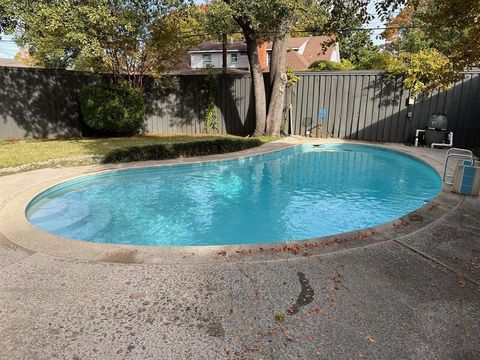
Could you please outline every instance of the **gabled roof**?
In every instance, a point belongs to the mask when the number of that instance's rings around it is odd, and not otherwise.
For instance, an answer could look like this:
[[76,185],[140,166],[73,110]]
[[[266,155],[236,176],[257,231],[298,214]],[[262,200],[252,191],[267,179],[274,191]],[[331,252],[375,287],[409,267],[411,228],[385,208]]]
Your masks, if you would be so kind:
[[[312,37],[309,36],[307,37],[290,37],[288,41],[288,45],[287,45],[289,49],[298,49],[306,42]],[[268,42],[267,45],[267,50],[272,50],[273,45],[272,42]]]
[[[196,47],[192,48],[189,52],[201,52],[218,51],[222,51],[223,49],[223,45],[221,42],[211,41],[206,41]],[[239,41],[235,41],[227,43],[227,51],[246,51],[247,47],[245,42]]]
[[310,63],[301,55],[295,51],[288,51],[286,55],[285,61],[287,69],[288,68],[292,68],[295,70],[301,70],[306,69],[309,67]]
[[[333,38],[328,36],[307,36],[305,37],[293,37],[288,40],[288,50],[286,57],[286,67],[295,70],[306,70],[314,61],[325,60],[330,61],[335,50],[335,43]],[[222,42],[208,41],[204,41],[200,46],[193,48],[188,52],[192,53],[213,52],[221,52],[223,47]],[[247,50],[246,42],[240,41],[235,41],[227,43],[227,51],[239,51],[243,52]],[[272,50],[272,43],[268,42],[266,47],[268,52]]]
[[325,36],[312,36],[307,43],[304,51],[303,56],[309,64],[319,60],[330,60],[335,49],[335,43],[332,44],[332,38]]
[[[332,55],[335,50],[335,41],[332,44],[333,38],[326,36],[308,36],[310,37],[290,38],[288,44],[288,48],[292,50],[287,52],[286,63],[286,68],[293,68],[293,70],[306,70],[314,61],[325,60],[329,61],[332,59]],[[271,43],[269,43],[266,48],[271,52]],[[296,50],[301,48],[305,47],[298,52]]]

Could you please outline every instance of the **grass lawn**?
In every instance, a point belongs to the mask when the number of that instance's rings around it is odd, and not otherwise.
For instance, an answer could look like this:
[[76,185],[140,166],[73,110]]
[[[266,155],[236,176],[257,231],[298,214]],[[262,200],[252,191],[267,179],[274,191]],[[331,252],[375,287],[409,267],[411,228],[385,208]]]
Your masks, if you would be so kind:
[[[182,143],[223,138],[238,138],[231,136],[205,135],[165,134],[151,134],[131,137],[113,138],[86,138],[62,140],[28,140],[0,141],[0,168],[14,167],[22,165],[31,164],[57,159],[91,155],[104,156],[114,150],[134,146],[162,143]],[[267,142],[276,139],[271,137],[263,137],[261,142]],[[68,164],[75,164],[71,162]]]

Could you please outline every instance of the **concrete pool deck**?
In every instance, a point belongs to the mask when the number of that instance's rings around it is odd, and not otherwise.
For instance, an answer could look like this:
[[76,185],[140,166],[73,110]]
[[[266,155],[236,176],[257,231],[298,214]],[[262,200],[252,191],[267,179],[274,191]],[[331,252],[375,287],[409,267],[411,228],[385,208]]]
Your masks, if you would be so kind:
[[[0,358],[71,359],[295,359],[409,358],[475,359],[480,356],[480,204],[479,198],[467,198],[444,191],[435,201],[411,216],[375,229],[334,237],[295,242],[263,248],[190,249],[186,251],[131,247],[80,245],[73,241],[38,237],[40,230],[28,228],[12,209],[18,212],[34,194],[60,181],[94,171],[149,164],[131,164],[36,170],[30,172],[0,177]],[[445,151],[388,144],[389,148],[412,153],[439,169]],[[320,142],[316,139],[291,138],[240,153],[245,155],[274,150],[299,142]],[[237,153],[202,158],[155,162],[161,164],[234,157]]]

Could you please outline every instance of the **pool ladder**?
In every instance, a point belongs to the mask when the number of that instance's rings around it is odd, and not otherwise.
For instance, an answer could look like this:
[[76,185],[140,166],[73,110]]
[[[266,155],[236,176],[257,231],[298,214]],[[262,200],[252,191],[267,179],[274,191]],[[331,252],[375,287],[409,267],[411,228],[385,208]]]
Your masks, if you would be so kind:
[[454,148],[450,148],[447,152],[444,163],[443,176],[442,178],[444,183],[448,185],[453,185],[453,180],[454,174],[448,174],[448,164],[449,160],[453,159],[462,160],[466,160],[471,161],[471,164],[473,167],[475,159],[472,151],[464,149]]

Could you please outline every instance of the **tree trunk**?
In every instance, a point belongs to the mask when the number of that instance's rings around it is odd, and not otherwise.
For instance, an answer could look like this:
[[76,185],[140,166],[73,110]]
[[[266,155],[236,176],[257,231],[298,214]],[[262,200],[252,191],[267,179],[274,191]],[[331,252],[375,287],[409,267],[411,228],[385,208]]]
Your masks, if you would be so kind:
[[266,96],[264,79],[258,56],[258,42],[255,36],[248,36],[246,40],[247,46],[247,54],[249,59],[251,76],[252,77],[255,105],[255,112],[256,124],[254,136],[260,136],[265,134],[266,128]]
[[[247,53],[249,60],[253,86],[255,105],[256,126],[254,136],[258,136],[266,134],[271,135],[280,135],[280,129],[284,104],[284,95],[287,83],[287,75],[285,71],[285,61],[288,43],[290,24],[291,20],[289,16],[283,18],[280,28],[281,37],[275,40],[273,44],[270,72],[271,79],[270,84],[271,95],[268,107],[268,118],[267,115],[267,105],[264,79],[258,56],[258,34],[247,17],[240,15],[234,15],[234,18],[242,29],[247,45]],[[224,0],[225,3],[232,6],[233,0]]]
[[222,65],[223,73],[226,74],[227,72],[227,34],[223,34],[222,37]]
[[270,68],[270,87],[271,93],[268,110],[266,133],[268,135],[279,136],[281,127],[284,104],[285,92],[287,81],[287,75],[285,69],[285,63],[289,36],[287,32],[283,37],[278,39],[273,42],[271,63]]
[[[244,35],[246,40],[247,48],[247,53],[249,61],[253,87],[255,106],[255,114],[256,126],[253,136],[259,136],[264,135],[266,131],[266,107],[267,109],[265,87],[263,73],[259,62],[258,51],[258,43],[257,34],[248,20],[242,16],[234,16],[234,18],[242,29]],[[224,0],[229,6],[233,2],[230,0]]]

